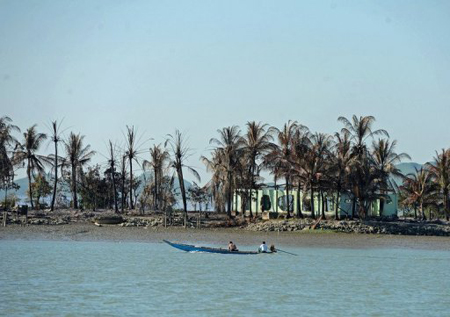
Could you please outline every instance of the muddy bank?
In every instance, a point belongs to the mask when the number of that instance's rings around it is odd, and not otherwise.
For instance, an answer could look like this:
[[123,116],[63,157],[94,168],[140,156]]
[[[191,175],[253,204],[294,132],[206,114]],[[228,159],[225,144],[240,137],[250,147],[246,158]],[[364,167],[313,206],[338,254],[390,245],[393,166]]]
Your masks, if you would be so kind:
[[74,223],[62,225],[52,225],[28,226],[12,225],[0,228],[0,240],[42,240],[65,241],[99,241],[122,242],[147,242],[158,243],[165,239],[173,241],[219,246],[226,247],[228,241],[232,240],[239,246],[244,246],[248,249],[255,248],[264,240],[279,247],[309,247],[332,248],[405,248],[415,249],[446,250],[450,251],[450,237],[382,235],[373,234],[369,235],[341,233],[335,233],[327,231],[265,232],[244,230],[236,228],[196,229],[176,227],[122,227],[118,225],[105,225],[100,227],[88,222],[83,223]]
[[319,247],[366,248],[389,247],[432,249],[450,249],[450,224],[443,222],[389,221],[336,221],[328,220],[316,222],[311,219],[272,220],[266,221],[259,220],[247,221],[240,218],[231,221],[227,219],[226,215],[214,214],[200,221],[201,229],[196,228],[199,224],[195,215],[190,215],[188,228],[182,228],[182,215],[175,215],[170,221],[161,214],[156,214],[143,216],[131,213],[120,216],[121,220],[117,225],[95,225],[96,221],[111,214],[107,212],[91,212],[71,210],[62,210],[54,212],[30,212],[28,219],[10,214],[7,219],[7,227],[0,227],[0,239],[41,240],[114,241],[118,242],[125,241],[159,242],[163,239],[185,242],[200,243],[225,246],[231,240],[240,245],[257,246],[263,240],[280,245],[287,245],[301,247]]

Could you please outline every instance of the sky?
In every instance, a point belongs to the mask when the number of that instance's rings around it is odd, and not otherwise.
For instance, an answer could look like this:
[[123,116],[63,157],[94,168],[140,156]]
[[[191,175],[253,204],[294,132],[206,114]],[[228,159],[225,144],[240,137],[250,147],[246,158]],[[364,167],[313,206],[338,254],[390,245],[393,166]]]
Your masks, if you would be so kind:
[[[198,157],[210,153],[209,139],[217,136],[217,129],[236,124],[244,131],[246,122],[256,120],[278,127],[290,120],[295,120],[315,131],[330,133],[340,130],[339,116],[372,115],[376,117],[375,128],[385,128],[398,143],[397,151],[409,153],[413,161],[423,163],[432,159],[436,150],[450,147],[450,2],[429,0],[417,1],[232,1],[120,1],[116,0],[58,1],[0,0],[0,116],[7,115],[23,130],[36,123],[40,132],[48,132],[51,120],[60,120],[66,136],[71,131],[85,135],[85,141],[98,153],[92,163],[105,163],[108,139],[123,145],[126,125],[137,127],[142,150],[141,158],[148,159],[148,147],[165,141],[167,135],[178,129],[186,134],[191,152],[188,164],[198,169],[204,182],[210,179]],[[43,145],[41,153],[52,152],[52,145]]]

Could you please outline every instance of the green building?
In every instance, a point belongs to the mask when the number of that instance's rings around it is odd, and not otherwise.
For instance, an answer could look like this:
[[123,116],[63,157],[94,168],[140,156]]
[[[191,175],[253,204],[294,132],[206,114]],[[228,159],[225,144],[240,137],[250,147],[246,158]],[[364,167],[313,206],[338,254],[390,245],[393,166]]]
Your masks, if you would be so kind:
[[[311,211],[310,194],[302,191],[294,190],[289,190],[289,195],[287,198],[285,189],[265,188],[253,191],[253,198],[251,202],[249,198],[245,204],[245,213],[249,214],[251,204],[253,214],[267,212],[276,214],[285,214],[288,209],[288,204],[292,214],[297,215],[301,211],[306,216],[311,216]],[[314,197],[314,209],[316,215],[321,215],[323,210],[325,215],[330,218],[335,215],[336,207],[336,195],[319,195],[317,192]],[[389,194],[384,204],[382,216],[396,216],[398,207],[398,198],[396,194]],[[339,217],[352,216],[353,200],[348,195],[344,194],[340,198],[338,213]],[[380,200],[378,199],[371,203],[367,216],[374,217],[380,216]],[[233,210],[242,213],[242,197],[237,190],[233,198]],[[356,210],[359,208],[355,206]]]

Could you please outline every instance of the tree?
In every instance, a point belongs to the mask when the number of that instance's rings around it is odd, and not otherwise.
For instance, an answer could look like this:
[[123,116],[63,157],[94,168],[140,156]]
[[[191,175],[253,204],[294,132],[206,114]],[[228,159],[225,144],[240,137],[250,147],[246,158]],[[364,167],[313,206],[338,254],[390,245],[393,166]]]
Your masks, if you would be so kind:
[[109,150],[110,154],[108,164],[109,162],[109,169],[106,171],[111,175],[111,179],[113,187],[113,193],[114,207],[115,213],[118,213],[117,191],[116,188],[116,171],[115,167],[116,163],[115,156],[115,151],[113,147],[113,145],[111,141],[109,141]]
[[44,174],[38,174],[35,178],[33,183],[31,184],[32,192],[32,196],[35,200],[36,198],[36,203],[37,209],[40,209],[40,199],[49,195],[52,193],[52,189],[49,183],[43,175]]
[[367,140],[377,135],[383,135],[389,138],[389,135],[386,130],[381,129],[375,130],[372,128],[375,121],[375,117],[371,116],[358,117],[354,115],[351,121],[344,117],[339,117],[338,121],[344,124],[344,128],[342,128],[341,133],[345,133],[349,135],[349,138],[352,145],[352,160],[350,178],[353,197],[353,206],[352,218],[354,214],[356,202],[360,203],[358,212],[360,217],[365,217],[369,206],[371,202],[370,200],[374,198],[374,188],[372,182],[376,180],[372,172],[373,165],[371,161],[371,154],[367,147]]
[[127,148],[125,154],[128,160],[130,169],[130,189],[129,187],[130,193],[129,191],[130,197],[130,210],[134,209],[133,198],[134,198],[133,193],[133,161],[134,161],[138,164],[139,164],[138,157],[137,157],[139,149],[137,137],[136,130],[134,126],[129,127],[128,125],[127,127],[126,144]]
[[162,185],[164,174],[168,167],[170,160],[170,155],[168,151],[160,145],[154,145],[150,150],[150,161],[145,160],[143,164],[144,168],[147,167],[152,169],[153,173],[154,182],[153,195],[153,207],[155,210],[159,209],[161,202],[161,197],[160,193]]
[[83,141],[85,137],[78,134],[74,134],[72,131],[69,136],[68,140],[64,141],[64,145],[66,154],[66,157],[64,161],[64,166],[68,167],[71,171],[71,185],[73,208],[78,209],[78,199],[77,195],[78,187],[78,177],[82,170],[83,166],[87,164],[91,159],[94,156],[95,152],[90,150],[90,145],[84,146]]
[[19,128],[11,123],[12,121],[9,117],[5,116],[0,117],[0,188],[5,190],[5,203],[7,198],[7,192],[9,189],[13,189],[17,187],[17,184],[14,183],[14,178],[13,153],[18,143],[17,139],[13,136],[13,132],[20,132]]
[[223,151],[217,149],[213,149],[211,160],[203,156],[201,158],[202,162],[205,164],[207,172],[212,172],[212,176],[210,181],[205,185],[212,194],[214,201],[214,206],[216,211],[223,212],[225,211],[225,205],[228,197],[227,192],[227,175],[226,158],[223,157]]
[[335,220],[339,219],[340,199],[342,193],[348,191],[348,187],[349,181],[348,179],[350,172],[352,158],[351,151],[351,144],[349,138],[349,134],[345,132],[341,133],[335,133],[334,138],[334,143],[330,157],[330,172],[331,184],[332,188],[336,191],[335,210]]
[[230,126],[217,131],[219,134],[219,138],[212,138],[208,143],[216,145],[216,155],[220,156],[220,161],[224,170],[226,171],[227,213],[228,217],[231,218],[231,214],[233,193],[233,184],[234,180],[233,177],[239,162],[239,154],[243,145],[243,140],[240,134],[240,129],[236,126]]
[[285,182],[287,214],[287,218],[291,218],[290,212],[292,208],[289,202],[289,191],[293,174],[293,156],[294,138],[299,128],[306,128],[300,125],[295,121],[289,121],[284,126],[282,130],[275,128],[278,144],[264,157],[264,165],[274,174],[275,178],[284,178]]
[[386,196],[389,191],[393,192],[395,186],[391,181],[391,176],[403,177],[403,175],[395,165],[399,163],[404,159],[410,159],[409,155],[405,153],[396,154],[395,149],[397,143],[395,140],[391,142],[385,139],[379,139],[373,142],[372,151],[372,157],[375,169],[378,179],[380,194],[380,216],[382,216]]
[[33,197],[32,178],[35,178],[35,173],[41,174],[44,173],[44,168],[43,164],[48,162],[47,157],[37,154],[37,150],[38,151],[42,143],[47,137],[44,133],[38,133],[36,130],[36,125],[31,126],[23,135],[24,138],[21,144],[19,144],[18,148],[14,156],[14,161],[20,164],[26,164],[27,168],[27,174],[29,186],[28,190],[31,207],[34,210]]
[[[312,218],[315,218],[315,189],[317,189],[319,199],[323,194],[321,184],[326,181],[328,173],[327,169],[329,165],[326,164],[330,155],[330,137],[322,133],[315,133],[310,138],[310,143],[303,155],[303,165],[301,160],[299,164],[295,165],[299,176],[303,181],[305,188],[309,188],[310,193],[311,213]],[[322,206],[322,216],[324,216],[324,209]],[[322,200],[318,199],[319,203]]]
[[[272,143],[273,137],[271,134],[274,128],[268,128],[268,124],[257,123],[253,121],[247,123],[247,132],[243,138],[242,147],[245,159],[247,161],[248,171],[250,177],[249,184],[249,196],[251,199],[253,190],[256,186],[255,181],[255,177],[259,176],[258,161],[267,153],[276,146]],[[252,204],[250,204],[250,217],[252,217]]]
[[420,218],[425,221],[426,219],[424,208],[435,205],[438,187],[436,185],[433,181],[433,175],[429,170],[422,167],[418,170],[416,169],[416,174],[408,174],[404,179],[403,183],[400,187],[401,196],[403,200],[402,202],[404,205],[411,206],[419,209]]
[[179,130],[176,130],[174,135],[168,135],[168,139],[166,140],[165,145],[169,144],[172,152],[172,155],[170,165],[174,170],[178,177],[180,189],[182,197],[184,214],[184,225],[186,228],[187,222],[187,204],[186,191],[184,181],[183,171],[183,167],[187,168],[199,182],[200,180],[200,176],[196,170],[189,166],[185,165],[185,161],[189,154],[189,149],[185,143],[186,142],[182,134]]
[[51,159],[53,159],[54,177],[53,196],[52,194],[51,206],[50,210],[53,211],[54,209],[57,191],[58,175],[58,168],[60,168],[62,164],[58,164],[58,159],[61,163],[62,159],[62,158],[58,156],[58,143],[61,142],[60,134],[61,134],[60,128],[60,124],[58,124],[56,120],[51,122],[51,142],[53,142],[55,151],[54,155],[48,157]]
[[82,201],[83,208],[91,208],[94,212],[99,206],[102,207],[106,205],[107,198],[105,197],[107,192],[107,185],[104,179],[101,178],[100,173],[100,167],[101,166],[97,165],[93,167],[88,167],[86,172],[80,169],[80,194]]
[[436,156],[434,157],[434,161],[426,164],[426,165],[429,170],[434,182],[438,186],[443,199],[443,203],[445,214],[446,219],[448,222],[450,215],[450,153],[450,149],[442,149],[441,153],[436,152]]

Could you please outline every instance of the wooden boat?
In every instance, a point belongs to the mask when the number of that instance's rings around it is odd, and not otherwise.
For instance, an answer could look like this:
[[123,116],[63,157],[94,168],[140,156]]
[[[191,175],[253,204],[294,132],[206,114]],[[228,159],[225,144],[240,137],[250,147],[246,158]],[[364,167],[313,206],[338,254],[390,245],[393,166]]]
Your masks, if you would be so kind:
[[[175,243],[166,240],[162,240],[166,243],[175,248],[188,252],[201,252],[212,253],[227,254],[231,254],[250,255],[263,254],[265,253],[261,253],[254,251],[229,251],[228,249],[199,246],[183,244]],[[270,254],[273,252],[266,252],[265,254]]]

